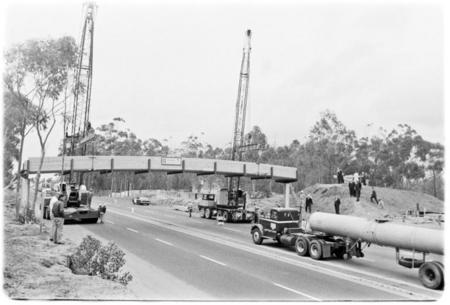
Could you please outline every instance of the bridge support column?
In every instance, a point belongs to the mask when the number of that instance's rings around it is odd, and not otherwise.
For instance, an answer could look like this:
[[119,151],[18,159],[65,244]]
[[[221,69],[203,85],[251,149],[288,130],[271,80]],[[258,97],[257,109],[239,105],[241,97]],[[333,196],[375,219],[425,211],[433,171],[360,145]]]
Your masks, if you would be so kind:
[[288,208],[289,208],[290,191],[290,183],[285,183],[285,207]]

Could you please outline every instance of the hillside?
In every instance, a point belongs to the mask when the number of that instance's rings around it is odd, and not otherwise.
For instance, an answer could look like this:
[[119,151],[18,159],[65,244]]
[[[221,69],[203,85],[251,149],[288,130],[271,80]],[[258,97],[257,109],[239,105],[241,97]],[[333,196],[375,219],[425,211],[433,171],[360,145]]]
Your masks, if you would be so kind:
[[[414,217],[414,215],[406,215],[405,221],[411,223],[438,226],[438,221],[439,214],[444,212],[444,202],[436,198],[426,194],[418,192],[388,188],[379,187],[375,187],[378,199],[382,199],[384,203],[385,208],[383,209],[370,202],[370,196],[372,191],[372,187],[363,187],[360,199],[358,203],[355,197],[349,197],[348,184],[317,184],[303,189],[304,197],[294,196],[290,196],[290,207],[298,207],[300,199],[303,202],[306,195],[310,193],[314,203],[312,208],[313,212],[316,211],[334,213],[334,201],[336,196],[340,198],[341,202],[340,210],[341,214],[358,216],[370,219],[383,218],[402,220],[407,210],[416,210],[416,204],[419,203],[421,212],[425,209],[427,213],[425,217]],[[280,194],[274,194],[271,198],[255,199],[251,200],[249,206],[257,205],[266,211],[271,207],[278,205],[284,207],[284,197]],[[436,212],[437,214],[429,213]]]
[[369,202],[373,187],[363,186],[361,193],[360,201],[358,203],[355,197],[349,197],[348,184],[317,184],[304,190],[305,195],[310,193],[314,201],[314,210],[318,210],[326,212],[334,212],[334,201],[337,195],[341,200],[341,213],[358,216],[363,216],[368,218],[385,217],[396,217],[403,216],[409,210],[415,210],[418,202],[420,206],[420,210],[424,209],[429,212],[443,213],[444,209],[443,202],[438,199],[427,194],[411,191],[379,187],[374,188],[377,194],[378,199],[383,199],[385,209],[380,208],[374,203]]

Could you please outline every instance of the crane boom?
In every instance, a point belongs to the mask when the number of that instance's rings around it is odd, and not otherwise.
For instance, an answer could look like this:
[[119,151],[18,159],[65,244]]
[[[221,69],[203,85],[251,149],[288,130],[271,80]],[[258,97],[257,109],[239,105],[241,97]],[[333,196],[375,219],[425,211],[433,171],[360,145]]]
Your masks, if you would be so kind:
[[244,142],[245,121],[247,102],[249,82],[250,63],[251,39],[251,30],[246,30],[246,43],[243,49],[243,55],[241,65],[237,100],[236,103],[236,108],[235,119],[232,148],[232,154],[231,159],[241,161],[242,159],[242,154],[240,151],[240,147],[243,146]]
[[[246,41],[243,50],[241,65],[237,98],[236,105],[232,147],[231,156],[231,160],[236,161],[242,161],[242,154],[241,147],[243,146],[244,142],[245,123],[247,102],[249,84],[250,62],[251,40],[251,31],[249,28],[246,32]],[[240,177],[231,177],[229,183],[229,190],[236,196],[239,189]]]
[[94,29],[94,17],[96,10],[96,6],[93,2],[86,3],[83,26],[80,43],[77,67],[75,71],[74,82],[74,97],[72,114],[70,130],[71,134],[70,139],[70,154],[73,155],[79,154],[84,155],[86,152],[86,145],[82,145],[81,150],[76,153],[77,147],[80,143],[88,134],[91,128],[89,119],[90,115],[90,108],[92,85],[93,57]]

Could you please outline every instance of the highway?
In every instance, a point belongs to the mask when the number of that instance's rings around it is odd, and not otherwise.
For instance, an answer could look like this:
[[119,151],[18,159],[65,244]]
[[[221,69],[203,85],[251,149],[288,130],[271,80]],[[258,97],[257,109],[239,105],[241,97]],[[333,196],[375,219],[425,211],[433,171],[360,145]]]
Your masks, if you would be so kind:
[[[172,280],[167,280],[158,284],[167,287],[167,293],[161,297],[167,300],[179,299],[183,292],[176,297],[169,290],[190,289],[185,295],[194,300],[250,300],[273,301],[292,300],[307,301],[380,300],[385,301],[408,300],[435,300],[441,298],[442,292],[426,289],[419,282],[417,269],[412,270],[399,266],[395,262],[395,249],[373,246],[366,249],[364,258],[354,258],[348,261],[334,259],[315,261],[308,257],[300,257],[292,250],[283,247],[274,242],[266,241],[261,245],[254,245],[249,234],[250,224],[229,224],[220,225],[214,220],[202,219],[195,212],[190,219],[187,213],[162,206],[138,206],[109,199],[105,224],[79,225],[94,235],[106,240],[111,240],[137,257],[145,264],[153,266],[174,278],[180,283],[186,284],[181,287]],[[152,287],[148,287],[145,298],[154,300]],[[433,258],[442,261],[442,256]],[[104,204],[105,199],[97,199]]]

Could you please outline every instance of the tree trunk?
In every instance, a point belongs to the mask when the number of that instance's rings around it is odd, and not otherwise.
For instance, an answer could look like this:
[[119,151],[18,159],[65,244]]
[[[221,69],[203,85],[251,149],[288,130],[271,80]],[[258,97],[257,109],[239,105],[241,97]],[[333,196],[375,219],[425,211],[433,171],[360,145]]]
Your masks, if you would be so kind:
[[37,199],[39,189],[39,185],[41,173],[41,171],[43,164],[45,156],[45,146],[42,146],[41,149],[41,157],[38,170],[36,174],[36,178],[35,185],[34,196],[31,211],[29,212],[30,214],[30,219],[28,220],[32,220],[34,219],[35,207]]
[[20,134],[20,145],[18,163],[17,177],[16,196],[15,200],[17,201],[15,203],[16,207],[16,219],[19,219],[20,209],[20,202],[19,198],[21,186],[20,171],[21,171],[22,161],[23,150],[25,135],[26,123],[26,119],[24,119],[22,124],[22,128]]

